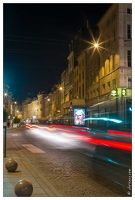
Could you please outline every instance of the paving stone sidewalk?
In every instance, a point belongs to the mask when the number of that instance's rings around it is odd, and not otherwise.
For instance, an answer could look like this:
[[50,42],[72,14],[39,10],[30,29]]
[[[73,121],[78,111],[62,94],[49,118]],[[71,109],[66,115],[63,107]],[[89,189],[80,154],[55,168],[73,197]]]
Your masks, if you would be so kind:
[[[6,157],[3,158],[3,197],[17,197],[14,190],[15,186],[18,182],[20,180],[28,180],[33,186],[33,192],[31,196],[32,197],[62,197],[62,196],[51,184],[44,176],[44,175],[37,170],[29,161],[29,159],[25,156],[20,156],[23,155],[23,152],[18,155],[15,150],[11,147],[7,152]],[[5,166],[5,164],[9,158],[12,158],[17,161],[18,165],[17,169],[13,172],[8,172]]]

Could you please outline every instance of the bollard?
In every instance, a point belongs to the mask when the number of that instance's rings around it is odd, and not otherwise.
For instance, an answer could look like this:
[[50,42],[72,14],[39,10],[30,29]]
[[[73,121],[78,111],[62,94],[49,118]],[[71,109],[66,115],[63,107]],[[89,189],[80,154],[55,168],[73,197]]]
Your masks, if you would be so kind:
[[30,197],[33,191],[33,187],[31,183],[29,181],[25,180],[19,180],[17,184],[16,184],[14,189],[16,196],[21,197]]
[[9,173],[10,172],[14,172],[17,168],[18,167],[18,163],[12,158],[10,158],[10,160],[9,158],[5,164],[5,166]]

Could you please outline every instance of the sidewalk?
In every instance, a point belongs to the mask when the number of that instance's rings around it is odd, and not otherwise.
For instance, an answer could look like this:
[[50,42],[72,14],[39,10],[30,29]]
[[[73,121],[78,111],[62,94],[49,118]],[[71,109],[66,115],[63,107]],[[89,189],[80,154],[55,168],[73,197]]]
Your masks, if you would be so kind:
[[[32,184],[33,188],[33,192],[31,196],[32,197],[62,197],[62,196],[51,184],[44,176],[44,174],[40,173],[29,161],[29,160],[26,155],[24,155],[20,148],[19,151],[16,151],[15,147],[14,149],[15,143],[16,142],[12,143],[14,142],[10,143],[7,143],[6,157],[3,158],[3,197],[17,197],[14,191],[15,186],[18,182],[20,180],[27,180]],[[10,158],[12,158],[17,161],[18,165],[17,169],[13,172],[8,172],[5,166],[6,161]]]

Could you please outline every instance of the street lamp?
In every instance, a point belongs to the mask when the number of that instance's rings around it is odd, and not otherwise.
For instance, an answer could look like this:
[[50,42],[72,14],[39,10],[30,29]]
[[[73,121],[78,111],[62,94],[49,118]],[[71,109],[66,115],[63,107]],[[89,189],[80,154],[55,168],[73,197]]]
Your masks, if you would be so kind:
[[59,87],[59,90],[63,90],[63,88],[61,87]]
[[17,106],[17,101],[14,101],[13,104],[14,108],[13,109],[13,115],[16,116]]
[[5,97],[8,95],[5,91],[4,96]]
[[95,43],[94,46],[96,48],[98,48],[99,44],[97,43]]

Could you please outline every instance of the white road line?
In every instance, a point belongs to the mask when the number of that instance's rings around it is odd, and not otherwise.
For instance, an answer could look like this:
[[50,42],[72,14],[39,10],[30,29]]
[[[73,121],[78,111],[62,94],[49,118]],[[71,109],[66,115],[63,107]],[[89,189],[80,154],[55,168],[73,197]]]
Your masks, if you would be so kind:
[[22,144],[22,146],[23,146],[27,149],[33,153],[44,153],[46,152],[38,148],[31,144]]
[[12,134],[12,136],[18,136],[18,134]]

